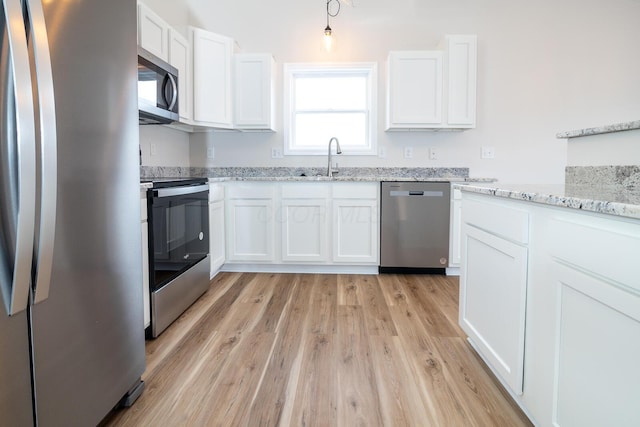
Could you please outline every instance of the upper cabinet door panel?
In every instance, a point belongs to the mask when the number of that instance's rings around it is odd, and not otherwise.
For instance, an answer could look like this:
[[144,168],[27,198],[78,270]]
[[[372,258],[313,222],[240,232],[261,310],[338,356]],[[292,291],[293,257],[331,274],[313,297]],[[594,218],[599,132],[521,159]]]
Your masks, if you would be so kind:
[[274,108],[273,104],[275,63],[271,54],[237,54],[234,58],[234,84],[235,96],[234,100],[235,116],[235,124],[237,128],[246,129],[255,129],[274,130]]
[[173,29],[169,29],[169,63],[178,70],[179,104],[179,113],[182,121],[187,121],[191,119],[191,115],[192,105],[189,87],[191,78],[191,47],[187,39]]
[[169,25],[152,10],[142,3],[138,3],[138,45],[151,53],[168,62],[169,58],[168,45],[168,40]]
[[194,89],[193,94],[193,116],[195,121],[215,127],[232,128],[231,93],[231,67],[233,44],[233,39],[196,28],[192,28]]
[[410,51],[406,52],[391,52],[389,56],[389,80],[388,85],[389,95],[388,128],[399,127],[424,127],[430,124],[440,124],[442,120],[442,52],[436,51]]
[[473,35],[459,35],[455,36],[447,36],[448,72],[448,114],[447,121],[448,125],[475,125],[476,119],[476,91],[477,69],[477,37]]

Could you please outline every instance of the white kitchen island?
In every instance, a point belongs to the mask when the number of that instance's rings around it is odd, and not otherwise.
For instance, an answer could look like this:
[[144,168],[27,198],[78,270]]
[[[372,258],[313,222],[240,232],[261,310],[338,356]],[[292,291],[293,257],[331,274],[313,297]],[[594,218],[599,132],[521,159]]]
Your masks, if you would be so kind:
[[462,260],[460,290],[460,323],[472,344],[534,423],[541,426],[640,426],[640,249],[640,195],[636,192],[610,188],[550,186],[543,187],[482,185],[454,185],[462,191]]

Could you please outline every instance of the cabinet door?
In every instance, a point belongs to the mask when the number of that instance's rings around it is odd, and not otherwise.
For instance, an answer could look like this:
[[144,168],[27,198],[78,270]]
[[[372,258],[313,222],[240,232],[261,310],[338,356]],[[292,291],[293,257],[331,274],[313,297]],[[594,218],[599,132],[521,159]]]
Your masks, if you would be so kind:
[[275,227],[273,203],[273,199],[237,200],[227,200],[228,207],[227,224],[227,259],[233,261],[256,261],[271,262],[275,261],[274,238],[274,231]]
[[247,129],[257,129],[274,130],[273,88],[275,63],[272,56],[268,54],[236,54],[234,58],[234,117],[236,128]]
[[150,299],[149,272],[148,225],[147,204],[146,191],[142,190],[140,203],[141,209],[141,240],[142,244],[141,248],[142,252],[142,280],[143,302],[143,308],[144,328],[147,328],[150,324]]
[[333,261],[355,264],[378,264],[379,256],[378,243],[379,239],[378,204],[376,200],[364,200],[334,199],[333,204]]
[[449,267],[459,267],[461,259],[461,238],[462,216],[462,208],[461,191],[457,189],[452,189],[452,196],[450,212],[450,242]]
[[179,106],[179,113],[182,121],[186,121],[190,120],[192,116],[191,111],[192,107],[191,96],[192,89],[190,84],[191,76],[191,65],[192,61],[191,56],[192,51],[188,40],[176,31],[170,28],[169,35],[169,63],[178,70]]
[[475,127],[476,119],[476,89],[477,59],[477,37],[473,35],[456,35],[447,37],[448,73],[447,124],[452,127]]
[[460,286],[460,324],[484,358],[516,394],[522,394],[523,383],[526,290],[527,280],[527,248],[492,235],[463,223],[462,264]]
[[210,256],[211,268],[210,275],[211,279],[215,275],[225,262],[225,226],[224,201],[209,202],[210,243]]
[[193,117],[196,122],[215,127],[229,128],[233,127],[231,105],[231,68],[233,42],[230,38],[192,27],[193,63]]
[[152,10],[142,3],[138,3],[138,45],[167,62],[169,57],[168,46],[168,40],[169,25]]
[[638,403],[639,396],[640,372],[638,365],[640,358],[640,294],[622,288],[615,282],[610,283],[563,264],[557,262],[553,267],[554,281],[558,288],[559,300],[557,317],[556,362],[554,382],[553,426],[640,426],[640,407]]
[[387,128],[424,128],[442,124],[442,51],[407,51],[405,52],[391,52],[388,61],[388,87]]
[[282,261],[291,261],[324,262],[328,261],[327,239],[328,235],[327,200],[323,199],[285,200],[282,203]]

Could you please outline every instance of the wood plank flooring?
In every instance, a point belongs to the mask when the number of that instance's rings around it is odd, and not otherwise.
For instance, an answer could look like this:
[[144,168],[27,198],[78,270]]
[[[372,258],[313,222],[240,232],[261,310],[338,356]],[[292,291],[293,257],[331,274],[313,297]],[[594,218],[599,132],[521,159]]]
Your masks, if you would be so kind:
[[415,275],[383,275],[379,276],[221,273],[212,282],[209,291],[158,338],[147,342],[146,390],[133,407],[115,411],[101,424],[108,426],[526,426],[531,425],[469,345],[457,324],[458,280],[452,277]]

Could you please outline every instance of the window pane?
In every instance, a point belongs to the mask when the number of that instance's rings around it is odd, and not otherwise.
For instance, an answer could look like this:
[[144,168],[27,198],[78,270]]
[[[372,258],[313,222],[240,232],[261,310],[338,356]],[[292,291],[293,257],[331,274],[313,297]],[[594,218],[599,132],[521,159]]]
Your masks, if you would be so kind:
[[368,139],[366,134],[367,124],[367,114],[361,112],[357,113],[344,113],[334,114],[330,113],[312,114],[308,114],[300,113],[295,116],[295,140],[296,148],[326,148],[331,137],[337,137],[343,150],[346,151],[350,147],[360,149],[368,148]]
[[295,90],[295,104],[297,110],[328,110],[332,109],[339,110],[362,110],[367,108],[367,94],[366,77],[362,76],[338,76],[334,77],[320,76],[308,76],[303,77],[296,77]]

